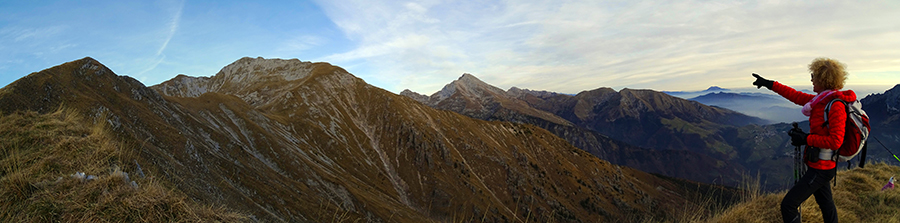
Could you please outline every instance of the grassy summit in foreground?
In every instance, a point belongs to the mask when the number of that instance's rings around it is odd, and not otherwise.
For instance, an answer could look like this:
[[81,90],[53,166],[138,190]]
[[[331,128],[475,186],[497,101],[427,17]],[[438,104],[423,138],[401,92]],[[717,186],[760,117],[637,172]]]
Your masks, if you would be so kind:
[[[839,170],[836,177],[837,186],[833,188],[834,200],[838,210],[838,214],[840,222],[900,222],[900,188],[881,190],[891,176],[900,176],[900,167],[881,163],[868,165],[864,168],[855,168],[851,170]],[[761,194],[756,196],[752,196],[749,200],[738,204],[711,218],[708,222],[781,222],[781,216],[778,208],[786,190],[778,193]],[[814,198],[812,196],[801,205],[802,219],[806,222],[822,222],[822,217]]]

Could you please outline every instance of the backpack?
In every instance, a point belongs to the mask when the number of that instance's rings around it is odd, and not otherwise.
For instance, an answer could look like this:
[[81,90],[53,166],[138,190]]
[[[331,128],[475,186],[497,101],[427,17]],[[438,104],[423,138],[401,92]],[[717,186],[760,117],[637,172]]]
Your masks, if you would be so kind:
[[825,107],[825,126],[828,122],[828,113],[833,103],[840,102],[844,104],[846,109],[845,110],[847,115],[844,138],[843,142],[837,151],[836,157],[836,161],[840,162],[849,161],[862,151],[864,153],[861,157],[860,167],[863,167],[865,163],[866,145],[866,141],[869,135],[870,128],[869,119],[866,113],[862,108],[862,103],[858,100],[849,103],[839,99],[834,99]]

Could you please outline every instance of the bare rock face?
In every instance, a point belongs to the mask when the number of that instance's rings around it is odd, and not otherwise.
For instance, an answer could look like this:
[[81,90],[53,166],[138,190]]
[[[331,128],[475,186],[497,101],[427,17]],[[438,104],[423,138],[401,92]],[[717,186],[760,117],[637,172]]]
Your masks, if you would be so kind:
[[399,94],[402,96],[404,96],[409,97],[423,104],[428,103],[429,97],[430,96],[420,94],[412,91],[408,89],[406,89]]
[[[34,111],[47,112],[62,106],[80,111],[98,123],[107,122],[125,144],[136,145],[144,170],[162,174],[161,179],[199,202],[224,206],[249,214],[258,221],[317,222],[335,221],[336,216],[345,221],[387,222],[479,221],[498,222],[550,221],[567,222],[622,221],[637,213],[651,214],[656,220],[670,217],[692,203],[688,200],[711,188],[734,194],[730,190],[660,177],[632,169],[613,165],[576,148],[545,130],[532,125],[477,120],[451,112],[438,110],[367,84],[341,68],[325,63],[312,63],[290,60],[242,58],[211,77],[179,77],[149,88],[131,78],[116,75],[93,59],[85,58],[34,73],[0,90],[0,112]],[[446,99],[482,104],[489,97],[505,99],[505,92],[481,86],[476,79],[464,76]]]

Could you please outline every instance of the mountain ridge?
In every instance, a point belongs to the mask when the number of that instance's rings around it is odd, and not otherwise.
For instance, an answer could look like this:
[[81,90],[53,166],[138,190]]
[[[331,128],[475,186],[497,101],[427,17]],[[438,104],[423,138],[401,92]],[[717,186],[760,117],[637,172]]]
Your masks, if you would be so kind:
[[[472,119],[453,112],[436,110],[404,97],[367,84],[341,68],[324,63],[292,64],[310,68],[300,79],[266,78],[238,83],[209,84],[236,74],[274,77],[270,73],[289,68],[259,69],[251,60],[265,59],[242,58],[237,64],[251,67],[231,67],[208,79],[180,76],[156,86],[147,87],[132,78],[116,75],[93,59],[78,60],[36,72],[0,90],[0,111],[4,114],[26,111],[47,112],[60,107],[75,109],[95,123],[107,123],[120,140],[138,145],[139,162],[161,174],[162,178],[198,202],[219,204],[251,214],[250,218],[262,221],[327,221],[337,213],[349,220],[414,222],[483,219],[496,222],[553,220],[563,221],[626,220],[635,214],[658,210],[653,216],[670,217],[681,207],[693,204],[686,198],[699,195],[697,189],[629,168],[614,166],[574,147],[543,129],[530,125]],[[703,186],[731,194],[734,190],[713,186]]]
[[[438,95],[455,85],[454,81],[429,97],[407,90],[400,94],[417,100],[435,108],[457,112],[478,119],[520,122],[532,124],[548,130],[572,144],[596,156],[620,165],[627,165],[644,171],[705,182],[724,182],[737,183],[740,179],[736,178],[743,170],[741,165],[733,164],[721,155],[714,154],[698,149],[688,150],[683,147],[661,148],[652,148],[628,142],[620,137],[610,137],[610,131],[615,132],[629,131],[630,128],[641,128],[645,126],[606,126],[601,130],[586,124],[583,120],[603,119],[613,122],[617,120],[628,120],[645,118],[656,119],[657,117],[645,117],[644,113],[661,113],[673,118],[677,115],[671,112],[676,111],[677,104],[659,101],[667,101],[653,98],[663,94],[652,94],[645,90],[622,89],[619,93],[610,88],[599,88],[594,90],[581,92],[574,96],[544,91],[534,91],[513,87],[507,92],[502,92],[497,88],[483,82],[479,85],[493,90],[482,90],[493,92],[492,97],[483,97],[475,99],[471,96],[463,95],[454,95],[440,102]],[[450,106],[446,101],[479,101],[498,104],[499,108],[507,108],[504,112],[488,111],[475,115]],[[555,118],[564,119],[573,124],[561,125],[557,122],[547,121],[540,117],[521,112],[523,107],[547,112]],[[599,116],[593,111],[595,107],[608,107],[594,105],[613,102],[616,106],[624,109],[616,109]],[[712,108],[703,108],[712,112],[733,114],[726,110]],[[686,168],[682,160],[697,160]],[[702,107],[699,103],[683,101],[693,107]],[[666,157],[646,156],[658,153],[667,155]],[[501,101],[514,102],[518,107],[508,106],[513,103],[497,103]],[[464,74],[460,79],[475,77],[470,74]],[[654,96],[647,100],[647,94]],[[702,118],[694,117],[694,121]],[[428,97],[428,101],[423,100]]]

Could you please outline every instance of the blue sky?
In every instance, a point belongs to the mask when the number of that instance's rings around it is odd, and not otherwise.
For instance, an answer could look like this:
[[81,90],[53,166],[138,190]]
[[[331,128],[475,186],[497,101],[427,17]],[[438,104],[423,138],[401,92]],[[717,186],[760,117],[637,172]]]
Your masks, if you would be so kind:
[[150,86],[182,74],[193,76],[211,76],[226,65],[242,57],[295,58],[305,61],[324,61],[340,66],[373,85],[395,92],[408,89],[429,95],[467,72],[501,88],[517,87],[571,93],[603,87],[669,90],[701,90],[713,85],[729,88],[750,88],[751,71],[799,88],[810,88],[807,63],[818,57],[831,57],[846,63],[851,75],[847,87],[885,89],[900,82],[900,1],[731,1],[386,1],[376,0],[280,1],[16,1],[0,0],[0,87],[26,75],[55,65],[89,56],[102,62],[118,74],[131,76]]

